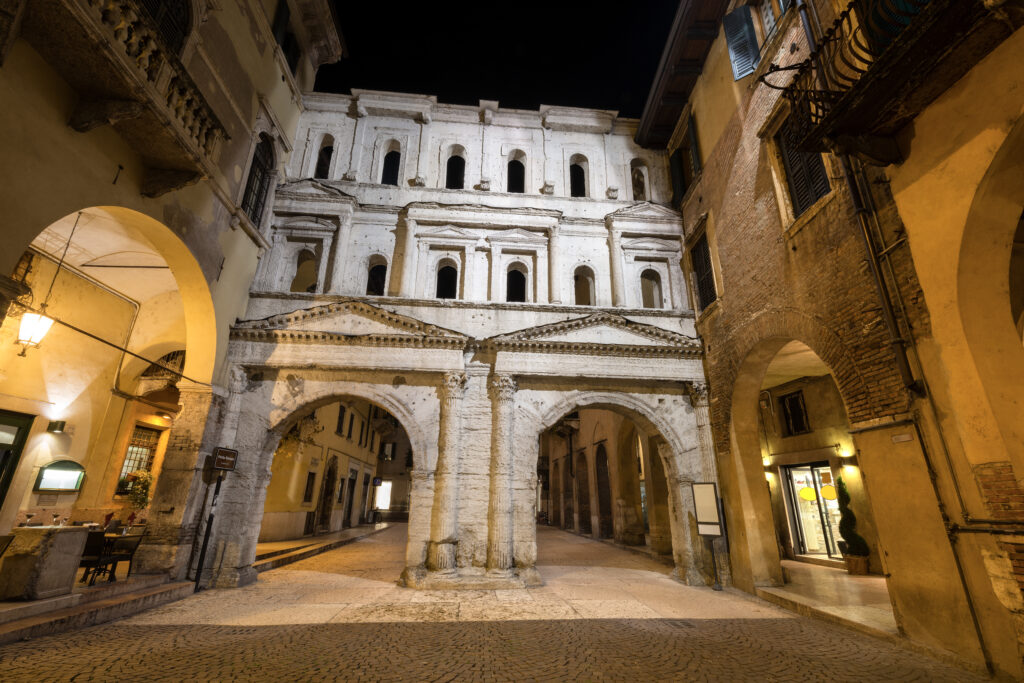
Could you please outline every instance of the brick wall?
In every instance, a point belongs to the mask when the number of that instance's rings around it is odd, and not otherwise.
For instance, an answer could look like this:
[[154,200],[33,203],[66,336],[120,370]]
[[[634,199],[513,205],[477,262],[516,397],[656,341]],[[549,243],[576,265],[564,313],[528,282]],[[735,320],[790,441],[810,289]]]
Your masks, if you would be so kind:
[[[974,472],[984,500],[993,518],[1003,520],[1024,520],[1024,489],[1017,480],[1010,462],[993,462],[974,466]],[[1024,573],[1024,569],[1019,568],[1015,562],[1015,571]],[[1018,580],[1024,580],[1024,576],[1020,576]]]

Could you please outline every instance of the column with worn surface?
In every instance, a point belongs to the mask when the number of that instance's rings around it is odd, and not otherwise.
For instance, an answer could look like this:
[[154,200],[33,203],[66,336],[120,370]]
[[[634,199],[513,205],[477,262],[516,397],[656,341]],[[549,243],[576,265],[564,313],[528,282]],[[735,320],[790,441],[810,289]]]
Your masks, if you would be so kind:
[[686,388],[694,411],[696,424],[701,463],[701,474],[703,482],[717,482],[717,468],[710,425],[708,384],[701,382],[686,382]]
[[490,490],[489,533],[487,555],[487,570],[496,573],[509,571],[513,565],[512,541],[513,527],[512,492],[513,431],[514,400],[517,387],[512,375],[498,374],[491,378],[491,392],[493,421],[492,436],[492,451],[490,473]]
[[405,219],[405,232],[403,238],[403,257],[400,296],[410,298],[415,296],[414,291],[416,271],[417,252],[415,238],[416,221],[408,218]]
[[562,303],[561,288],[560,253],[559,226],[555,225],[550,228],[548,251],[549,302],[553,304],[558,304]]
[[456,568],[458,483],[459,466],[461,458],[461,420],[462,402],[467,379],[463,372],[449,372],[444,375],[440,388],[441,398],[439,444],[438,459],[434,477],[434,508],[431,527],[431,539],[428,550],[427,569],[440,572],[454,572]]
[[623,260],[623,255],[621,245],[621,234],[619,231],[610,229],[608,238],[611,276],[612,282],[612,306],[621,307],[626,305],[624,289]]
[[[673,539],[672,546],[673,558],[676,566],[675,573],[678,579],[689,585],[698,586],[707,585],[702,570],[704,561],[703,540],[697,533],[696,525],[693,515],[694,508],[692,488],[693,480],[691,473],[674,471],[678,464],[674,468],[666,468],[667,491],[669,500],[669,514],[671,518]],[[656,446],[661,461],[666,463],[675,461],[670,445],[661,439]]]

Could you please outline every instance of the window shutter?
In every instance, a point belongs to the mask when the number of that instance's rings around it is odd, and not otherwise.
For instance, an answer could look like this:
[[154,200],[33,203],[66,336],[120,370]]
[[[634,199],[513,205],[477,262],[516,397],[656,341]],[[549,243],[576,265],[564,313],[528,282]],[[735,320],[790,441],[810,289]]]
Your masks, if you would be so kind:
[[759,54],[757,41],[751,14],[748,7],[741,6],[723,18],[723,25],[729,50],[735,81],[740,79],[754,72],[759,60]]
[[691,112],[688,122],[688,136],[691,160],[694,176],[699,175],[702,168],[700,150],[696,130],[696,126],[694,117]]
[[771,0],[762,0],[759,7],[761,15],[764,32],[765,37],[771,36],[774,32],[776,25],[774,10]]
[[698,304],[701,311],[715,301],[717,297],[708,241],[706,233],[697,240],[693,246],[690,257],[694,273]]
[[673,192],[672,205],[678,208],[686,191],[686,186],[681,148],[677,148],[670,157],[670,168],[672,179]]
[[792,5],[793,0],[780,0],[780,4],[781,12],[784,14]]
[[797,149],[788,142],[784,131],[776,138],[783,161],[795,216],[799,216],[830,191],[830,185],[821,155],[815,152],[803,152]]

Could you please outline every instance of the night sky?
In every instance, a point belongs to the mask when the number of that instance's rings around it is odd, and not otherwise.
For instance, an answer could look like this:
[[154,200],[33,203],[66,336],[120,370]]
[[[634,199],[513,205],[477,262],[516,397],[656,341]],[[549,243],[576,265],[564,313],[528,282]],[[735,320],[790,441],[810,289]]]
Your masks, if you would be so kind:
[[619,110],[621,116],[640,117],[679,0],[566,0],[495,2],[430,1],[405,2],[334,0],[349,55],[337,64],[321,66],[316,84],[317,91],[347,93],[351,88],[395,91],[436,95],[441,103],[476,105],[481,99],[499,101],[502,108],[534,109],[543,104]]

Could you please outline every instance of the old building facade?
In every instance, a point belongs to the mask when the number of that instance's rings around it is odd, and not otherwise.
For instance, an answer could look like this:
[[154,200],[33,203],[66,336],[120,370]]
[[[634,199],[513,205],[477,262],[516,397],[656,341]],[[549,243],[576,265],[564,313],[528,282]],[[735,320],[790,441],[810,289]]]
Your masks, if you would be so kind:
[[[1006,185],[1021,166],[1009,160],[1021,118],[1020,71],[1008,62],[1020,53],[1020,3],[878,2],[764,2],[683,3],[640,125],[639,142],[664,146],[671,155],[688,256],[684,264],[694,297],[711,394],[711,418],[729,526],[733,580],[746,591],[783,582],[781,557],[826,564],[839,557],[835,483],[843,479],[870,550],[871,571],[885,575],[899,631],[914,641],[1016,677],[1021,675],[1019,567],[1018,470],[1021,341],[1018,300],[1020,193]],[[711,21],[720,31],[701,31]]]

